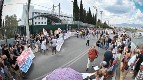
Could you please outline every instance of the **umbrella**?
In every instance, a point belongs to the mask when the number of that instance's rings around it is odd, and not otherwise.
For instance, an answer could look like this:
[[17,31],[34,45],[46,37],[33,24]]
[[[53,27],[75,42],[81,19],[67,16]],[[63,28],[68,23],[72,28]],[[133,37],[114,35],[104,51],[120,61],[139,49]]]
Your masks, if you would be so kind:
[[46,80],[83,80],[82,75],[82,74],[70,68],[59,68],[57,69],[56,69],[50,74],[46,77]]

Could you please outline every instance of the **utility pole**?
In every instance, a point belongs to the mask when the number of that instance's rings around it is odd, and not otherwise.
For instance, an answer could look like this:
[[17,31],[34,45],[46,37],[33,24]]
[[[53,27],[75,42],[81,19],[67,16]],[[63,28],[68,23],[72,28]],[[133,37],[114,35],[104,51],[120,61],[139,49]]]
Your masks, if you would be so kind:
[[75,19],[74,7],[74,1],[71,1],[73,5],[73,24],[76,24],[74,23]]
[[54,7],[55,7],[53,3],[53,13],[51,14],[54,14],[54,9],[55,11]]
[[96,8],[96,28],[97,26],[97,17],[98,11],[96,6],[92,6],[94,7],[95,10]]
[[1,0],[0,3],[0,27],[2,27],[2,13],[4,1],[5,0]]
[[60,13],[61,10],[60,6],[60,2],[59,5],[59,19],[60,17]]
[[103,11],[100,11],[101,17],[101,24],[102,22],[102,17]]
[[25,8],[26,12],[26,34],[29,40],[30,36],[29,25],[29,13],[31,0],[28,0],[28,4],[26,10]]
[[103,11],[100,11],[101,17],[101,27],[102,25],[102,17]]

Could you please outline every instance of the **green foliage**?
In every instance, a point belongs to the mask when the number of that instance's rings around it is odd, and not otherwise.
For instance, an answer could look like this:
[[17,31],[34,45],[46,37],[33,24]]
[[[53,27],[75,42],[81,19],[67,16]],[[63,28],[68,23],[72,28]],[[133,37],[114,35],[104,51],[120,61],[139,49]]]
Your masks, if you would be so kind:
[[81,0],[80,5],[80,21],[84,22],[82,21],[84,21],[83,13],[84,15],[83,11],[83,7],[82,0]]
[[15,14],[11,16],[6,15],[8,16],[5,16],[5,34],[7,38],[9,38],[14,37],[14,33],[17,29],[18,24],[17,17]]
[[73,16],[75,21],[78,21],[79,19],[79,6],[78,8],[77,0],[74,0],[73,7]]

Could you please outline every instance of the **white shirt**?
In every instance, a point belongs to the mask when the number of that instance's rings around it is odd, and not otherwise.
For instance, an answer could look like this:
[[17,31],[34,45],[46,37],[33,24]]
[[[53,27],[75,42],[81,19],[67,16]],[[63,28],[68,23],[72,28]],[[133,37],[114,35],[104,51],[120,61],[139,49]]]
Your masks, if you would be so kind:
[[57,39],[52,39],[52,46],[54,47],[58,45],[55,43],[57,43]]

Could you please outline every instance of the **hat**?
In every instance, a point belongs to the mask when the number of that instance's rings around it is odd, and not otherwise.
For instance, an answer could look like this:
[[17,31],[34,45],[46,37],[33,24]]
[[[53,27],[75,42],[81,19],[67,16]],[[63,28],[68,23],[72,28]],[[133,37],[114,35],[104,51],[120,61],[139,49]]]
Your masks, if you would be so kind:
[[104,66],[107,65],[107,62],[105,61],[103,61],[99,64]]
[[99,68],[100,67],[97,66],[93,67],[95,71],[99,70]]
[[143,62],[142,61],[141,66],[143,66]]

